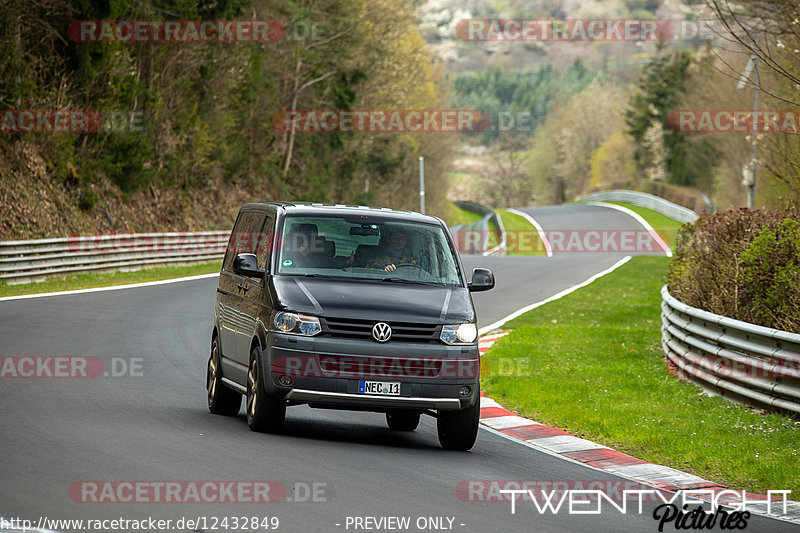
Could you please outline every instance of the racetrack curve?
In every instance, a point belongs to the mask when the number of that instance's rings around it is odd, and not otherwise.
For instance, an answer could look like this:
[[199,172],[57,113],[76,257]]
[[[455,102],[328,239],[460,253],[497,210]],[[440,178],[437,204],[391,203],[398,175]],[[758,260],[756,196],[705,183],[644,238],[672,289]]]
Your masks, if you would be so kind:
[[[150,287],[0,302],[0,356],[45,355],[90,355],[109,363],[112,358],[141,358],[141,374],[91,379],[0,379],[0,396],[3,412],[0,433],[0,517],[38,520],[39,516],[61,519],[220,517],[229,516],[278,516],[282,532],[346,531],[347,516],[411,516],[413,532],[416,517],[441,516],[454,517],[453,529],[461,532],[602,531],[657,531],[657,522],[650,516],[655,504],[645,504],[644,513],[622,514],[606,507],[602,515],[539,514],[527,503],[511,514],[510,504],[461,501],[455,491],[464,480],[618,480],[622,479],[517,443],[482,428],[472,452],[447,452],[438,447],[434,418],[424,417],[415,433],[390,432],[380,414],[315,410],[303,406],[289,408],[283,435],[250,433],[242,414],[233,419],[209,414],[206,405],[205,378],[216,278]],[[69,489],[74,483],[92,480],[188,481],[229,480],[281,481],[295,500],[294,484],[324,483],[324,501],[243,504],[181,503],[91,504],[72,500]],[[493,268],[498,282],[494,291],[474,295],[482,327],[496,321],[519,308],[552,295],[614,265],[624,254],[607,253],[581,254],[558,253],[551,257],[464,257],[467,270],[479,265]],[[547,229],[595,225],[610,229],[641,228],[626,214],[593,205],[525,209]],[[749,519],[747,531],[788,531],[798,526],[756,516]]]

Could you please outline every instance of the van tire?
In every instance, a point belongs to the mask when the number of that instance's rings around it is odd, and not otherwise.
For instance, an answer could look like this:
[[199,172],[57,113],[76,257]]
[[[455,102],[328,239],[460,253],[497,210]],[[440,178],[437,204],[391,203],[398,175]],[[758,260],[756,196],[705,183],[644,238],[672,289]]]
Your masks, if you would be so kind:
[[242,394],[229,388],[222,383],[222,370],[220,362],[219,344],[218,339],[215,335],[212,340],[211,352],[207,366],[207,374],[206,378],[208,406],[209,410],[212,414],[228,416],[236,416],[239,412],[242,401]]
[[407,410],[393,410],[386,413],[386,419],[389,429],[399,431],[414,431],[418,426],[421,415],[419,411]]
[[437,414],[437,431],[440,444],[444,449],[453,450],[466,451],[472,448],[477,438],[480,412],[480,403],[478,399],[474,404],[466,409],[457,411],[439,411]]
[[246,411],[248,427],[253,431],[259,432],[276,433],[281,430],[285,419],[286,404],[268,395],[264,386],[265,377],[260,367],[260,350],[256,345],[251,352],[247,378]]

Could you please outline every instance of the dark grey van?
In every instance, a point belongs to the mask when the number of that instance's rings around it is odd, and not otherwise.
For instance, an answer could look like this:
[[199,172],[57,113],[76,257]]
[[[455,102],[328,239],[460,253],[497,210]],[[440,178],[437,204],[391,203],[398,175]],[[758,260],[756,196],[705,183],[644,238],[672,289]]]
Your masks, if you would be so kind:
[[469,283],[445,223],[441,219],[410,212],[352,206],[276,202],[245,204],[237,217],[220,273],[207,374],[208,407],[213,414],[237,415],[244,394],[248,427],[255,431],[279,432],[283,424],[287,406],[306,404],[312,407],[383,412],[391,430],[414,431],[423,413],[436,417],[439,441],[444,448],[467,450],[475,443],[479,419],[479,358],[475,312],[470,292],[494,288],[494,275],[487,269],[474,269]]

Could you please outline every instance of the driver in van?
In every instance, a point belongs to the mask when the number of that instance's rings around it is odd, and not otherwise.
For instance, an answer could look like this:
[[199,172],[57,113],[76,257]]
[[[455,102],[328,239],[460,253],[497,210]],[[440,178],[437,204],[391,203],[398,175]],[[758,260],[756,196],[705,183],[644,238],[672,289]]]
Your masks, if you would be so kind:
[[392,229],[386,234],[388,245],[382,247],[372,262],[372,266],[381,266],[385,265],[384,270],[387,272],[391,272],[397,269],[397,265],[402,264],[417,264],[416,260],[412,258],[411,252],[408,246],[406,234],[402,230],[396,229]]

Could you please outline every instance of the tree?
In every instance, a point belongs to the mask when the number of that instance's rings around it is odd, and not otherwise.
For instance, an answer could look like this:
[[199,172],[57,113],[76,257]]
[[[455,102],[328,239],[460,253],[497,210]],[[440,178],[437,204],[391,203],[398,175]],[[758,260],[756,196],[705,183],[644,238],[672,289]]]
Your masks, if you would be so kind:
[[[686,132],[668,130],[667,115],[676,109],[690,82],[690,69],[693,59],[693,54],[685,50],[674,53],[655,57],[646,66],[626,114],[627,130],[636,143],[635,159],[639,171],[651,177],[665,177],[668,182],[676,185],[691,186],[705,185],[709,169],[720,155],[706,138],[695,138],[690,142]],[[658,145],[660,139],[666,152],[665,157]]]
[[[747,52],[758,57],[762,65],[786,81],[781,87],[800,87],[800,55],[797,51],[800,47],[800,6],[795,0],[757,0],[734,4],[726,0],[706,0],[724,29],[727,40],[738,45]],[[775,98],[794,105],[800,105],[800,100],[797,96],[797,91],[782,91],[765,86],[765,91]],[[732,75],[738,78],[738,74],[734,71]]]
[[606,80],[595,80],[581,92],[573,96],[565,105],[558,107],[548,117],[544,125],[534,138],[529,156],[529,168],[540,193],[555,203],[563,203],[585,192],[589,184],[592,171],[592,156],[613,134],[624,127],[623,108],[626,97],[625,90]]

